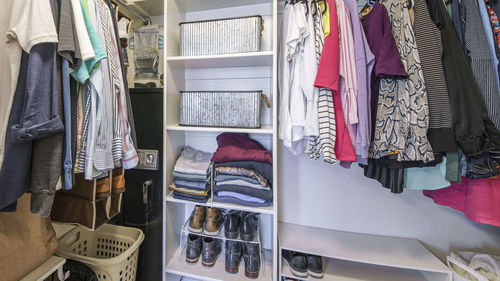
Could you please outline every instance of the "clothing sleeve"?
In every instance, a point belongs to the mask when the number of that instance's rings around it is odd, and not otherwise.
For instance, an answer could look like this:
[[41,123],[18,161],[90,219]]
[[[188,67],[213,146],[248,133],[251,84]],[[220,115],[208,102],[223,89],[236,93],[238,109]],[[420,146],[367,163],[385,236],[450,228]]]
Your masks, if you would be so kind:
[[14,124],[12,127],[13,131],[12,135],[15,142],[21,143],[26,142],[53,134],[64,130],[64,128],[58,112],[58,94],[57,77],[56,54],[56,44],[52,43],[39,44],[33,47],[29,59],[27,71],[27,79],[24,92],[24,105],[19,124]]
[[387,10],[383,7],[381,16],[383,17],[383,29],[381,41],[385,48],[378,48],[378,53],[375,57],[379,58],[375,66],[375,72],[377,76],[404,77],[409,77],[403,66],[399,52],[396,43],[392,34],[392,26],[390,22]]
[[58,37],[50,3],[49,0],[27,0],[25,1],[14,1],[12,12],[11,19],[7,33],[7,41],[17,40],[24,51],[30,53],[33,46],[42,43],[58,43]]

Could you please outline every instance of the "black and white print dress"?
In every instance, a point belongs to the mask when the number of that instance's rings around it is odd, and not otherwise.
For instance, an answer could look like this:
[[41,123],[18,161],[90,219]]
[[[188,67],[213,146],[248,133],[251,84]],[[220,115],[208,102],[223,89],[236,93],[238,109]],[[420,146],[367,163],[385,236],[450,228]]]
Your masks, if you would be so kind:
[[426,88],[414,34],[407,5],[408,0],[381,0],[380,2],[385,6],[388,12],[392,27],[392,33],[398,48],[404,68],[409,75],[409,79],[381,79],[379,91],[379,98],[373,143],[370,152],[370,157],[376,159],[390,155],[397,155],[397,161],[422,161],[426,163],[434,160],[432,148],[428,140],[427,135],[429,124],[429,113]]

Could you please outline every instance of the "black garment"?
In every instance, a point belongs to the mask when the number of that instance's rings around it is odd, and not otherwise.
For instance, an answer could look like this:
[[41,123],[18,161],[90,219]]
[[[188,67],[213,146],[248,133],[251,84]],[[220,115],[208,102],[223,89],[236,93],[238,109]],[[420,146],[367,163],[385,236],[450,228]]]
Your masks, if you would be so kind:
[[214,163],[214,169],[218,167],[235,167],[249,169],[253,170],[264,177],[272,186],[273,177],[273,173],[272,164],[267,162],[247,161],[231,161],[229,162],[224,162]]
[[383,187],[390,189],[392,193],[402,193],[404,188],[404,168],[388,168],[377,166],[374,159],[368,159],[368,166],[360,165],[364,170],[364,175],[369,178],[376,180],[381,183]]
[[440,29],[443,43],[443,62],[454,122],[454,129],[458,145],[461,147],[466,156],[475,156],[499,146],[500,142],[500,134],[493,124],[488,118],[482,100],[479,90],[475,82],[473,74],[464,53],[445,6],[443,1],[427,0],[430,15],[437,27]]
[[78,130],[78,113],[77,106],[78,102],[77,83],[70,74],[70,82],[71,104],[71,144],[72,160],[73,168],[74,168],[76,161],[77,146]]
[[238,193],[262,199],[268,202],[272,202],[273,195],[273,191],[272,190],[268,190],[252,188],[244,186],[236,185],[215,185],[213,188],[215,192],[226,191]]

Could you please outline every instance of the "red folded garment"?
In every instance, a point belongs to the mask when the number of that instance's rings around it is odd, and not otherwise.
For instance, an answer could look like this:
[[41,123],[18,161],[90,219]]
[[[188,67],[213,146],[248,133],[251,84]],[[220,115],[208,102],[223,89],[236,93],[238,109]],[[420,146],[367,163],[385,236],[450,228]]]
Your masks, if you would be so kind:
[[424,195],[434,199],[435,203],[453,208],[462,212],[471,220],[481,223],[500,226],[500,178],[472,179],[462,177],[462,184],[453,183],[450,187],[432,191],[424,191]]
[[256,141],[249,138],[248,134],[240,133],[223,133],[217,136],[218,149],[213,155],[211,159],[212,162],[223,162],[247,160],[272,163],[272,158],[271,153],[264,148],[261,144]]

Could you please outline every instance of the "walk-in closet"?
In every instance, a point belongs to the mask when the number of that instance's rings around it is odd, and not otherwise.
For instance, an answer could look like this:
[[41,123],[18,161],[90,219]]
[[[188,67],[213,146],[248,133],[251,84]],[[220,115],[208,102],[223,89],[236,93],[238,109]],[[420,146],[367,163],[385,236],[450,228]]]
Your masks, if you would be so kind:
[[10,0],[3,0],[0,20],[0,130],[0,280],[11,281],[306,281],[500,281],[500,0]]

